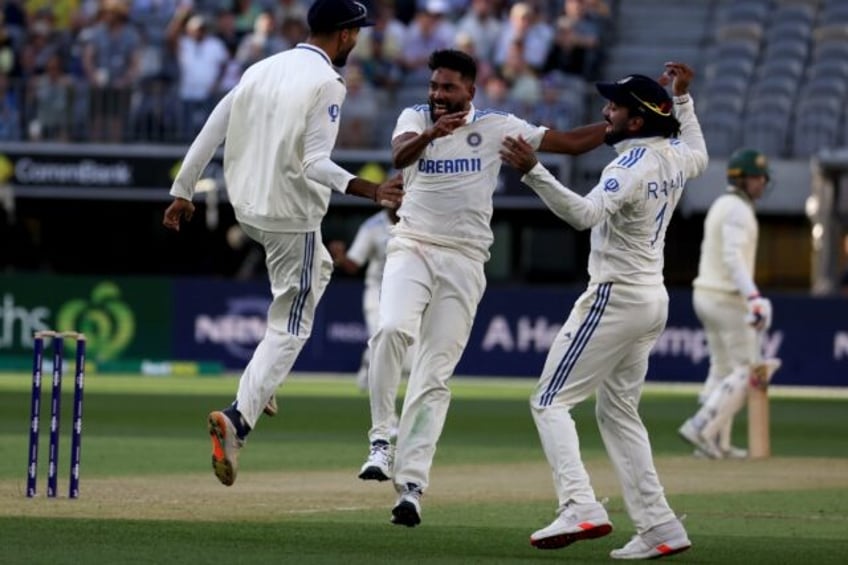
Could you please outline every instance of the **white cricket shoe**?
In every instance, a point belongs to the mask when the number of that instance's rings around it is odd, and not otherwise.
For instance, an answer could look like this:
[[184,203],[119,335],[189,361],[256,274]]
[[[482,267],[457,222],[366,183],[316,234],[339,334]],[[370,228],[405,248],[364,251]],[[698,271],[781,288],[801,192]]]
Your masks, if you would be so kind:
[[556,549],[565,547],[577,541],[602,537],[607,535],[614,529],[602,504],[596,502],[591,504],[568,504],[565,508],[550,525],[535,532],[530,537],[530,545],[540,549]]
[[276,400],[276,396],[272,395],[266,404],[263,409],[264,414],[272,417],[276,415],[278,411],[277,401]]
[[393,448],[390,443],[378,441],[371,444],[369,454],[366,461],[361,468],[358,478],[365,480],[371,480],[384,481],[391,478],[391,470],[393,459]]
[[747,449],[742,448],[735,446],[731,445],[726,448],[721,448],[724,458],[731,459],[744,459],[748,458],[749,454]]
[[414,527],[421,523],[421,512],[420,499],[423,493],[420,487],[414,483],[407,483],[402,489],[395,505],[392,510],[391,524],[402,525],[409,527]]
[[694,423],[692,418],[688,418],[678,430],[679,435],[694,446],[698,450],[708,457],[714,459],[723,459],[724,455],[716,442],[705,437],[701,433]]
[[212,465],[215,475],[221,483],[227,486],[234,484],[238,469],[238,459],[239,451],[244,444],[243,440],[239,439],[234,425],[223,411],[213,411],[208,416],[208,429],[212,443]]
[[626,545],[619,549],[611,551],[610,556],[614,559],[630,560],[659,558],[669,556],[689,549],[692,545],[680,520],[676,519],[654,527],[641,534],[634,535]]

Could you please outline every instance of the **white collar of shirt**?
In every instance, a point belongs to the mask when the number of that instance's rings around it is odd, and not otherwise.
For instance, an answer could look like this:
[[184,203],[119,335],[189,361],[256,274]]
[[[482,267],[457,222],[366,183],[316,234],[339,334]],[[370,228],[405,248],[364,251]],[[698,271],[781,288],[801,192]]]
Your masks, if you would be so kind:
[[613,147],[618,154],[622,154],[637,146],[652,145],[663,141],[667,139],[660,136],[653,136],[649,137],[645,137],[629,138],[616,143]]
[[331,60],[327,54],[324,50],[312,44],[304,43],[298,43],[295,48],[299,49],[303,49],[314,52],[322,57],[328,64],[332,66]]
[[473,122],[476,118],[476,109],[473,104],[474,103],[470,103],[469,108],[469,110],[465,118],[465,125],[467,125]]

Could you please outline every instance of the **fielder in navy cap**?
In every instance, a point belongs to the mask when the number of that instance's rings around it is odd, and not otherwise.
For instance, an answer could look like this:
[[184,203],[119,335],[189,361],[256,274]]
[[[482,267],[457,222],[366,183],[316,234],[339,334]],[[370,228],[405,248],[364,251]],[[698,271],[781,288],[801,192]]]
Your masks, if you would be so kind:
[[312,34],[373,26],[374,22],[369,17],[368,9],[362,2],[355,0],[315,0],[308,12],[307,21]]
[[630,119],[641,118],[641,123],[614,124],[607,118],[613,128],[607,132],[605,142],[611,145],[630,137],[648,137],[653,136],[672,137],[679,133],[680,124],[673,114],[673,101],[665,87],[655,80],[641,74],[632,74],[614,82],[598,82],[596,87],[600,94],[614,105],[628,108]]

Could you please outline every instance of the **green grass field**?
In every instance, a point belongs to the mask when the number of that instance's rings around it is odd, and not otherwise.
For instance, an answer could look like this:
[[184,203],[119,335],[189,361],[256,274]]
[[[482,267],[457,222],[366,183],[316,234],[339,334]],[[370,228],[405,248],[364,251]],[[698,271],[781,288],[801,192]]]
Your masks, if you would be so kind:
[[[608,552],[626,542],[633,533],[597,431],[591,401],[575,411],[584,454],[598,495],[606,498],[615,529],[610,536],[555,551],[539,551],[529,546],[528,535],[554,518],[555,501],[549,473],[526,402],[534,381],[455,379],[453,403],[436,457],[430,489],[423,500],[423,524],[413,529],[392,526],[387,519],[395,496],[390,485],[365,483],[354,477],[367,451],[368,400],[356,391],[352,379],[293,377],[279,392],[280,416],[262,419],[242,453],[239,477],[233,488],[222,487],[211,473],[205,415],[228,404],[235,393],[235,378],[169,379],[93,376],[87,379],[80,500],[45,499],[47,414],[43,413],[38,498],[24,497],[30,393],[26,375],[0,375],[0,564],[61,563],[456,563],[609,562]],[[694,549],[668,560],[689,563],[845,563],[848,541],[848,398],[772,398],[772,459],[758,461],[711,461],[694,458],[675,430],[695,406],[694,393],[647,390],[640,409],[652,439],[660,475],[673,508],[685,518]],[[68,493],[70,395],[63,400],[63,432],[60,466],[60,494]],[[744,444],[745,419],[737,423],[736,442]]]

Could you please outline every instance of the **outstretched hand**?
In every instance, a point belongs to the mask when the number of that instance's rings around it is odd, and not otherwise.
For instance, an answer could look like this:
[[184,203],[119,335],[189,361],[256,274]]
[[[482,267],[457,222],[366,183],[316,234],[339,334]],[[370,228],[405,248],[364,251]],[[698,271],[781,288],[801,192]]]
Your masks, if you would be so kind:
[[167,228],[176,231],[180,230],[181,220],[190,221],[196,208],[191,201],[178,197],[169,205],[164,214],[163,225]]
[[520,136],[516,138],[508,136],[505,137],[499,152],[502,161],[522,172],[523,174],[527,174],[538,162],[535,152],[532,146]]
[[375,195],[375,201],[385,208],[396,209],[402,204],[403,192],[402,176],[399,172],[382,183],[378,185]]
[[657,81],[663,86],[672,85],[672,91],[675,96],[681,96],[688,93],[689,85],[694,77],[694,73],[693,69],[684,63],[676,62],[666,62],[664,72]]

